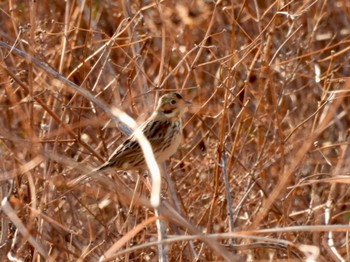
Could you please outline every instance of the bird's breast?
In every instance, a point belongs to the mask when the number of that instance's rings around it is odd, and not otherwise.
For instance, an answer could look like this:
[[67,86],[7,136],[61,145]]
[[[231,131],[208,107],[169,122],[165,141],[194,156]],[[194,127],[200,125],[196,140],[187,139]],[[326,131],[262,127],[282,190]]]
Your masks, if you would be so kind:
[[164,142],[162,147],[159,153],[159,158],[158,156],[159,162],[160,162],[164,161],[168,159],[176,152],[181,142],[182,136],[182,124],[181,120],[179,120],[173,122],[171,128],[168,128],[168,131],[166,136],[167,138]]

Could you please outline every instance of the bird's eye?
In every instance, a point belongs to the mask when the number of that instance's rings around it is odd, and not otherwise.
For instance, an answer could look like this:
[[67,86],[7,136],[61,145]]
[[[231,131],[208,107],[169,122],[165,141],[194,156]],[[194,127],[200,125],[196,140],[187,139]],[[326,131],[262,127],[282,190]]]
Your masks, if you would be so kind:
[[176,100],[172,100],[169,102],[173,105],[175,105],[176,104]]

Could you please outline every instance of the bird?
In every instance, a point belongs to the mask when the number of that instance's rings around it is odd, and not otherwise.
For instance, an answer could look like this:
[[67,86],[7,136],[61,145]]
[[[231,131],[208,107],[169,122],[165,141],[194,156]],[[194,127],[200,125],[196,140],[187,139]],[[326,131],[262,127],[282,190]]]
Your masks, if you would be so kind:
[[[180,144],[182,137],[182,117],[188,107],[191,103],[185,100],[179,93],[173,92],[164,95],[159,98],[156,108],[149,118],[142,124],[138,127],[143,133],[150,143],[156,160],[159,164],[169,159],[177,150]],[[147,167],[142,150],[133,132],[122,144],[118,146],[105,163],[95,169],[94,171],[103,171],[108,169],[125,170],[139,170]]]

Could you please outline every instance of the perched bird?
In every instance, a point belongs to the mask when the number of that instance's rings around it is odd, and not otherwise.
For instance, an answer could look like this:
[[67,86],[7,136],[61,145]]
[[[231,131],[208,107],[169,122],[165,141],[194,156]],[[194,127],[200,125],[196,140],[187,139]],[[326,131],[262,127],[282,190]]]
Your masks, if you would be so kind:
[[[155,110],[149,118],[139,127],[150,143],[157,162],[160,163],[166,160],[176,152],[180,144],[182,136],[182,122],[181,118],[187,107],[190,103],[184,100],[180,94],[176,93],[169,93],[160,97]],[[146,165],[142,150],[134,135],[132,134],[116,149],[105,163],[93,171],[100,171],[111,168],[121,170],[141,169],[146,167]]]

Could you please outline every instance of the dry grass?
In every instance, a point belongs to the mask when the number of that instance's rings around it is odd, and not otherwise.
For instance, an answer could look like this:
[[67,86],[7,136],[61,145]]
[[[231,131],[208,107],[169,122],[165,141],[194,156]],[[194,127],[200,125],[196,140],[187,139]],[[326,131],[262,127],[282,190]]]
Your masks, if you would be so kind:
[[[1,192],[1,239],[0,260],[6,260],[11,255],[25,261],[96,261],[100,259],[120,261],[166,261],[279,260],[298,261],[306,259],[308,251],[320,252],[318,261],[350,261],[349,232],[350,203],[349,172],[350,150],[348,146],[350,70],[350,4],[349,0],[236,1],[164,1],[159,5],[154,1],[65,1],[8,1],[0,2],[1,42],[0,136]],[[104,162],[124,137],[111,119],[110,108],[117,107],[142,121],[152,109],[157,96],[171,90],[181,92],[193,105],[185,118],[184,141],[176,155],[168,162],[162,187],[162,205],[155,211],[149,203],[149,183],[142,174],[115,172],[71,188],[67,183]],[[159,245],[155,213],[160,214],[163,222],[163,245]]]

